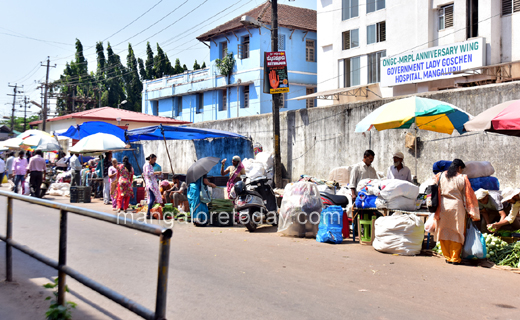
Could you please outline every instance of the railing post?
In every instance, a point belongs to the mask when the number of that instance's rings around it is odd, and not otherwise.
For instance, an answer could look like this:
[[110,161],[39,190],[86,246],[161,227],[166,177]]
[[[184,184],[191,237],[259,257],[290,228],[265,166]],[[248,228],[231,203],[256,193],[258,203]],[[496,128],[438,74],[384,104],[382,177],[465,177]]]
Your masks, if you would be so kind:
[[12,238],[12,224],[13,216],[12,218],[13,206],[13,200],[11,197],[7,197],[6,232],[6,281],[11,283],[12,279],[12,247],[9,242]]
[[58,270],[58,304],[65,306],[66,281],[66,273],[60,270],[62,267],[66,266],[67,248],[67,216],[68,212],[64,210],[60,209],[60,224],[59,229],[60,233],[59,238],[59,254],[58,265],[60,269]]
[[165,229],[162,233],[160,237],[160,245],[158,267],[158,281],[157,288],[156,299],[155,320],[161,320],[166,319],[166,305],[168,282],[169,257],[170,253],[170,245],[172,234],[172,229]]

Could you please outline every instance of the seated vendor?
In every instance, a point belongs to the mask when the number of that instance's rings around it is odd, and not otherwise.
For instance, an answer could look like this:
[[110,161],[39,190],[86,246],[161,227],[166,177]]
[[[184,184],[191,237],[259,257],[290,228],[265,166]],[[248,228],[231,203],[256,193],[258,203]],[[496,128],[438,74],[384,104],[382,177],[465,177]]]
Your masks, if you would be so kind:
[[504,210],[504,207],[502,203],[502,197],[499,191],[490,191],[483,189],[479,189],[475,192],[479,205],[479,210],[482,218],[481,221],[482,222],[481,229],[482,232],[488,232],[486,229],[487,225],[504,220],[507,216]]
[[412,178],[410,169],[403,164],[404,156],[403,152],[398,151],[393,154],[393,165],[389,167],[387,175],[387,179],[397,179],[412,182]]
[[189,211],[189,205],[187,197],[187,190],[188,188],[186,183],[184,182],[181,183],[178,176],[174,174],[173,178],[173,182],[169,182],[165,180],[161,181],[160,190],[163,199],[163,203],[172,203],[176,207],[182,206],[184,211]]
[[502,193],[503,198],[502,203],[508,203],[512,205],[508,215],[502,219],[498,222],[494,223],[488,225],[488,229],[498,231],[499,229],[506,230],[516,230],[520,229],[520,217],[518,214],[520,210],[520,189],[505,188]]

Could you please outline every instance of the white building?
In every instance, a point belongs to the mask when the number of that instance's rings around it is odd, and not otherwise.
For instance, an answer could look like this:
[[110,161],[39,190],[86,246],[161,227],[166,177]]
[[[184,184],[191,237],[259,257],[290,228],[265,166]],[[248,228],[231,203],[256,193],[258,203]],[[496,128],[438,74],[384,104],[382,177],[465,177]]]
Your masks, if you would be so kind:
[[[318,74],[317,97],[319,106],[392,96],[520,79],[520,0],[317,0],[318,22]],[[439,64],[436,76],[427,75],[429,60],[438,60]],[[457,50],[475,44],[473,56]],[[388,59],[384,67],[382,60]],[[447,51],[441,51],[446,45]],[[391,60],[397,65],[390,65]]]

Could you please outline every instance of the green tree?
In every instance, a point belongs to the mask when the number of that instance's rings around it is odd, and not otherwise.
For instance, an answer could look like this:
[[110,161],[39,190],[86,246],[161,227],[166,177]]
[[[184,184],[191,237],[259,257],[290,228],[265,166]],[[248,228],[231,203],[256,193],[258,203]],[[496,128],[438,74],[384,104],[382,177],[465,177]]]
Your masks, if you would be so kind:
[[[16,131],[23,132],[28,129],[29,129],[29,124],[30,122],[39,120],[39,117],[36,115],[31,116],[27,117],[26,122],[27,125],[24,131],[24,117],[15,117],[14,120],[14,130]],[[0,121],[0,125],[4,125],[10,128],[11,124],[11,118],[7,119],[9,120],[4,120]]]
[[149,42],[147,42],[147,50],[146,48],[147,58],[145,63],[146,75],[146,80],[152,80],[156,78],[155,76],[154,69],[154,55]]
[[143,60],[140,58],[138,58],[138,60],[139,72],[141,81],[147,80],[146,79],[146,71],[145,69]]
[[108,101],[107,105],[113,107],[118,107],[116,106],[126,99],[124,90],[123,75],[126,71],[124,67],[121,63],[119,55],[115,54],[112,49],[109,42],[107,45],[107,62],[106,75],[107,77],[106,81],[108,93]]
[[193,66],[193,70],[199,70],[201,68],[199,64],[198,64],[196,59]]
[[183,64],[183,69],[184,73],[186,71],[188,71],[188,69],[186,65],[187,64]]
[[157,54],[154,58],[154,67],[155,77],[158,78],[169,75],[173,75],[174,73],[173,67],[172,67],[168,57],[161,48],[157,42]]
[[127,103],[122,106],[126,109],[134,111],[141,111],[141,93],[143,88],[142,83],[139,78],[138,68],[138,64],[131,44],[128,45],[127,66],[127,71],[125,74],[125,79],[126,97]]
[[203,62],[203,63],[201,67],[202,69],[206,68],[206,65],[204,61]]
[[97,62],[96,79],[96,87],[97,99],[102,101],[100,104],[98,100],[98,105],[105,106],[108,104],[108,94],[106,86],[106,61],[103,44],[102,42],[97,42],[96,45]]
[[175,64],[174,70],[174,74],[180,74],[184,72],[184,70],[180,63],[180,61],[177,57]]

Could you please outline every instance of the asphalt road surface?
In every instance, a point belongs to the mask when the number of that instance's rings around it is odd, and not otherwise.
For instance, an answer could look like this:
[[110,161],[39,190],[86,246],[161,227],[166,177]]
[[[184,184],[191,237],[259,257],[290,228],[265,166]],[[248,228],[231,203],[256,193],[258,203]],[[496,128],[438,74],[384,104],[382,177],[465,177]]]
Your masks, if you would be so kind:
[[[299,239],[280,236],[273,227],[264,227],[252,234],[242,227],[222,228],[196,228],[191,225],[176,224],[173,229],[168,288],[168,319],[443,319],[520,319],[520,275],[504,271],[474,267],[449,265],[439,258],[422,256],[412,257],[396,256],[377,252],[371,247],[345,241],[340,245],[321,244],[312,239]],[[69,218],[68,243],[68,264],[73,268],[140,303],[149,309],[154,310],[159,242],[157,237],[107,223],[71,214]],[[43,300],[51,291],[40,287],[57,275],[56,271],[14,249],[14,283],[0,282],[0,319],[42,319],[49,302]],[[53,259],[58,259],[58,211],[15,201],[13,238]],[[73,313],[75,319],[139,319],[135,315],[72,279],[67,279],[71,291],[66,298],[77,303],[78,307]],[[5,279],[5,244],[0,241],[0,279]],[[0,197],[0,233],[5,234],[5,199]],[[107,210],[103,205],[92,203],[85,206]]]

